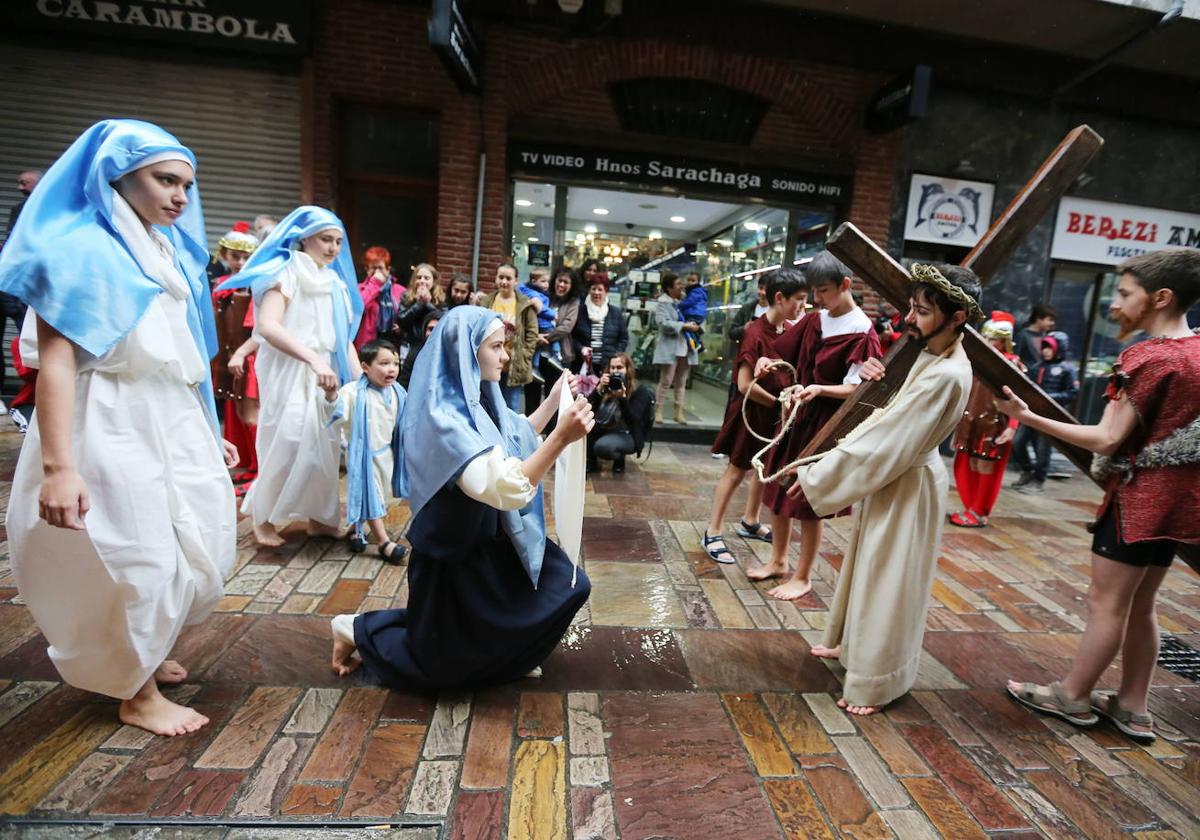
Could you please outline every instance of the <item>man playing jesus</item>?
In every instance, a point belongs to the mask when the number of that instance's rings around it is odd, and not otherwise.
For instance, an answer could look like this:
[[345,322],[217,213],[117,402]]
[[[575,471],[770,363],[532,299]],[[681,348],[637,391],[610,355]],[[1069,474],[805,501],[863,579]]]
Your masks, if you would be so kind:
[[[959,422],[971,389],[972,369],[962,346],[961,333],[967,323],[982,321],[979,281],[968,268],[913,265],[909,312],[905,319],[905,334],[925,347],[893,399],[827,452],[805,460],[796,470],[796,480],[787,494],[805,500],[819,516],[834,512],[861,500],[828,617],[824,643],[811,649],[815,656],[840,659],[846,670],[840,707],[855,715],[870,715],[907,692],[916,681],[928,608],[945,514],[948,477],[937,448]],[[863,379],[881,379],[883,364],[871,358],[861,369]]]

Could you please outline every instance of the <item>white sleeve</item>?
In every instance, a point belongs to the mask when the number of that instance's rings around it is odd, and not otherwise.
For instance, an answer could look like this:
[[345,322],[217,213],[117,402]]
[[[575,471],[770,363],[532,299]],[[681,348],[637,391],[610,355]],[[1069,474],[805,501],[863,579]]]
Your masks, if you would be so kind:
[[471,461],[458,478],[457,485],[468,497],[503,511],[518,510],[526,506],[536,496],[537,486],[531,483],[523,471],[520,459],[513,457],[506,457],[502,448],[496,445],[488,452]]
[[861,379],[860,372],[863,364],[858,362],[852,363],[848,371],[843,380],[843,384],[848,384],[857,385],[861,383]]
[[348,427],[354,410],[357,387],[357,382],[351,382],[343,386],[337,393],[333,401],[327,399],[324,392],[320,390],[318,400],[322,426],[339,428]]

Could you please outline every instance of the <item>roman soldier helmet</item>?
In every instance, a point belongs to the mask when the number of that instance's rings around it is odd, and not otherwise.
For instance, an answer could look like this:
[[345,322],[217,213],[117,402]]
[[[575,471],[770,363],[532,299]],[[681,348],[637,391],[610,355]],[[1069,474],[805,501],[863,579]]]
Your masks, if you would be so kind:
[[1015,327],[1015,319],[1013,315],[1007,312],[999,310],[994,310],[981,329],[981,334],[988,339],[1003,339],[1006,353],[1013,353],[1013,339]]
[[253,253],[259,244],[259,240],[250,233],[250,223],[243,221],[237,221],[232,229],[219,240],[218,245],[220,249],[243,252],[248,254]]

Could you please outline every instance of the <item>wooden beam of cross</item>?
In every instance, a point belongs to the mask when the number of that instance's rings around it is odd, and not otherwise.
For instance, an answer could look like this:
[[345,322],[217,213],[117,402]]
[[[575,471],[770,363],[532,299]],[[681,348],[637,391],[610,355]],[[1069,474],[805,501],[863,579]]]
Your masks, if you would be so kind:
[[[1071,130],[963,261],[962,265],[972,269],[984,283],[989,280],[1062,194],[1067,190],[1104,142],[1099,135],[1086,125]],[[902,337],[892,348],[885,360],[887,372],[883,380],[862,383],[804,449],[802,457],[826,451],[890,398],[900,386],[922,351],[918,343]],[[901,313],[909,308],[909,273],[852,224],[844,222],[827,243],[827,248]],[[1002,386],[1007,385],[1039,414],[1068,422],[1078,422],[1005,359],[972,327],[964,331],[964,348],[970,358],[975,376],[999,394]],[[1054,440],[1055,445],[1087,475],[1091,455],[1082,449]]]

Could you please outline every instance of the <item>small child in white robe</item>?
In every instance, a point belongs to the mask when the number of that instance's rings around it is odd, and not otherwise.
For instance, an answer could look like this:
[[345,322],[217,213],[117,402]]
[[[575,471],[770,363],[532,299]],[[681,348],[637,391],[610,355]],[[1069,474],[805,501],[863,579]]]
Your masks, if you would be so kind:
[[405,557],[407,549],[391,539],[386,530],[385,520],[390,498],[403,496],[403,488],[398,486],[399,425],[403,415],[406,392],[396,381],[400,370],[399,351],[388,340],[376,339],[365,344],[359,351],[359,358],[364,367],[364,374],[359,380],[338,388],[326,388],[323,408],[327,425],[344,434],[346,440],[347,520],[355,528],[350,542],[354,551],[360,552],[366,549],[365,524],[377,543],[380,556],[389,563],[397,563]]

